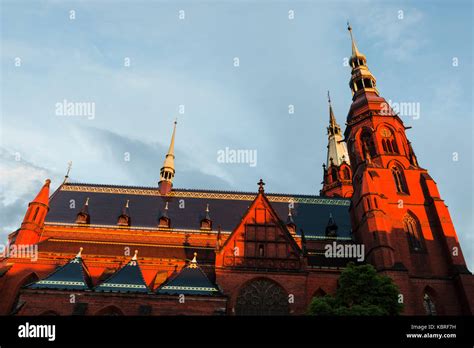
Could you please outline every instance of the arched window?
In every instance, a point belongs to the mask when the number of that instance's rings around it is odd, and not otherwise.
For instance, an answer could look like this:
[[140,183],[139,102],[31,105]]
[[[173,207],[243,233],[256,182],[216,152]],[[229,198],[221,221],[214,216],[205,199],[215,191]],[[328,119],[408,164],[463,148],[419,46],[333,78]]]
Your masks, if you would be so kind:
[[381,134],[385,137],[382,141],[382,146],[385,153],[394,153],[399,154],[399,151],[396,140],[393,134],[387,129],[385,128],[381,130],[384,131],[385,129],[385,132]]
[[249,282],[244,285],[239,292],[236,302],[235,311],[236,315],[254,315],[259,316],[282,315],[289,315],[288,293],[277,283],[268,279],[262,278],[264,279],[256,279]]
[[338,174],[336,169],[334,168],[333,167],[331,171],[332,181],[335,182],[338,180]]
[[395,139],[393,139],[391,140],[393,152],[395,153],[399,153],[398,147],[396,142]]
[[370,131],[366,129],[362,132],[361,137],[362,146],[363,154],[362,154],[364,159],[365,155],[365,151],[369,152],[370,157],[372,157],[376,156],[375,144],[374,143],[372,135]]
[[420,231],[419,224],[412,215],[407,215],[404,219],[404,228],[406,233],[407,233],[410,245],[410,248],[415,251],[418,251],[423,250],[423,237]]
[[423,303],[425,310],[426,314],[432,316],[437,315],[436,309],[435,305],[430,296],[426,293],[425,292],[423,299]]
[[37,206],[35,209],[34,215],[32,220],[35,221],[36,221],[36,218],[38,214],[39,210],[39,209]]
[[391,169],[395,183],[397,192],[401,193],[405,193],[408,194],[408,190],[403,176],[402,172],[399,167],[395,166]]
[[348,168],[346,166],[343,170],[343,176],[344,180],[350,180],[350,172]]

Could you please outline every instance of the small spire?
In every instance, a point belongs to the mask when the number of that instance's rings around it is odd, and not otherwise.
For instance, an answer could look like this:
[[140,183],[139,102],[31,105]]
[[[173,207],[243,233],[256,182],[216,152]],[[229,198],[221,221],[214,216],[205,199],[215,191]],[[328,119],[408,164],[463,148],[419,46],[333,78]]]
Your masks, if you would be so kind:
[[168,202],[165,203],[164,211],[162,216],[168,218]]
[[135,250],[134,255],[132,258],[133,261],[136,261],[137,260],[138,250]]
[[83,247],[80,247],[79,251],[75,257],[77,258],[81,258],[82,256]]
[[258,183],[259,187],[258,191],[259,193],[263,193],[264,191],[264,186],[265,184],[261,178],[260,181]]
[[72,161],[69,161],[68,164],[67,170],[63,183],[64,184],[68,181],[71,168],[72,168]]
[[209,204],[207,203],[205,212],[206,212],[205,218],[208,220],[212,220],[210,219],[209,208]]
[[352,55],[353,57],[357,57],[360,56],[360,57],[364,56],[364,55],[360,53],[356,45],[354,37],[353,38],[352,28],[349,23],[349,21],[347,21],[347,28],[350,34],[352,45]]
[[169,148],[168,151],[167,156],[173,156],[174,159],[174,151],[175,137],[177,122],[177,117],[174,122],[173,132],[172,135]]
[[336,130],[336,127],[339,127],[336,121],[332,107],[329,91],[328,90],[328,95],[329,113],[329,127],[333,129],[334,130]]
[[79,212],[76,217],[76,223],[82,224],[86,223],[86,224],[90,223],[90,217],[88,208],[89,202],[89,197],[87,197],[85,202],[83,206]]
[[187,266],[190,268],[197,268],[197,259],[196,261],[197,256],[197,252],[194,252],[194,256],[189,265]]
[[127,199],[126,203],[125,208],[129,208],[129,200]]
[[292,210],[289,206],[288,213],[287,224],[292,223],[294,224],[294,222],[292,214]]
[[165,158],[163,166],[160,170],[160,178],[159,185],[160,193],[163,195],[169,194],[171,192],[173,180],[175,173],[174,161],[175,157],[174,152],[175,136],[176,132],[177,120],[174,121],[174,126],[169,148]]

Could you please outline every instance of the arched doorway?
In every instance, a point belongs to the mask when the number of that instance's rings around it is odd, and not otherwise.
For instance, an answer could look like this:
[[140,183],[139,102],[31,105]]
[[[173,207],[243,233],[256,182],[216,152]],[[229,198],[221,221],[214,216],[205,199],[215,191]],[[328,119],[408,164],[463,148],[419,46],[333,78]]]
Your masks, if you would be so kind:
[[98,311],[95,315],[100,316],[120,316],[124,315],[122,311],[117,307],[112,305],[110,305]]
[[259,316],[280,315],[289,315],[289,306],[288,295],[284,289],[277,283],[268,279],[257,279],[249,282],[243,286],[238,295],[235,308],[236,315],[255,315]]

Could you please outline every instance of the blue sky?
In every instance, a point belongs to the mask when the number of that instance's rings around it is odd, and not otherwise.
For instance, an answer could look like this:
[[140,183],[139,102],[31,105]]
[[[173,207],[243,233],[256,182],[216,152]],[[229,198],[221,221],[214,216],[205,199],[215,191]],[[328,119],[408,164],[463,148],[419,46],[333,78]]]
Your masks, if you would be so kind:
[[[377,79],[379,91],[388,101],[420,103],[421,118],[405,117],[407,132],[421,165],[429,170],[449,208],[469,265],[474,266],[473,208],[472,43],[472,3],[468,1],[208,1],[179,2],[163,1],[1,1],[1,121],[0,166],[2,175],[0,197],[2,238],[19,226],[28,202],[33,198],[46,177],[51,177],[54,188],[60,183],[69,161],[73,160],[72,181],[150,186],[156,185],[175,117],[179,118],[176,142],[176,168],[175,187],[255,191],[260,176],[267,182],[266,189],[272,192],[318,194],[322,179],[322,165],[326,155],[328,117],[326,91],[330,89],[337,120],[343,127],[351,101],[350,69],[342,64],[350,54],[350,42],[345,23],[350,19],[359,48],[367,57],[369,67]],[[217,163],[217,151],[225,148],[258,150],[257,166]],[[55,115],[55,104],[64,100],[95,103],[95,118]],[[295,105],[295,114],[288,114],[289,104]],[[185,105],[185,114],[179,114],[179,105]],[[184,10],[185,19],[179,19],[179,10]],[[294,10],[294,19],[287,18],[290,10]],[[130,60],[130,67],[123,66],[127,56]],[[75,10],[75,19],[70,19],[70,10]],[[15,66],[16,58],[21,58],[21,66]],[[458,161],[453,161],[453,152],[458,153]],[[453,67],[453,58],[457,58],[459,65]],[[240,67],[233,66],[237,56]]]

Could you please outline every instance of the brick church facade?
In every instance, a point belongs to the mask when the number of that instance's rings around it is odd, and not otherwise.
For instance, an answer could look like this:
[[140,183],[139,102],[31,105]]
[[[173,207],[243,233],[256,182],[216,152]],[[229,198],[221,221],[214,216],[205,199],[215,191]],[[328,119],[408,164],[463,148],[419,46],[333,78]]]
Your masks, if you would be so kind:
[[10,248],[37,247],[37,258],[32,259],[12,254],[0,260],[0,315],[304,315],[312,297],[335,293],[340,272],[353,257],[328,258],[324,253],[326,245],[334,243],[343,245],[362,244],[365,248],[364,262],[372,264],[380,274],[390,276],[398,286],[403,299],[405,315],[472,315],[474,310],[474,279],[467,268],[448,209],[440,195],[436,183],[419,163],[405,132],[408,128],[378,92],[375,77],[368,68],[366,57],[358,50],[349,26],[352,44],[350,87],[353,95],[344,133],[338,124],[329,99],[328,153],[320,195],[268,194],[261,179],[255,192],[233,192],[209,190],[175,189],[173,183],[175,174],[174,157],[176,122],[157,188],[73,183],[67,177],[52,195],[48,179],[28,208],[21,227],[9,236]]

